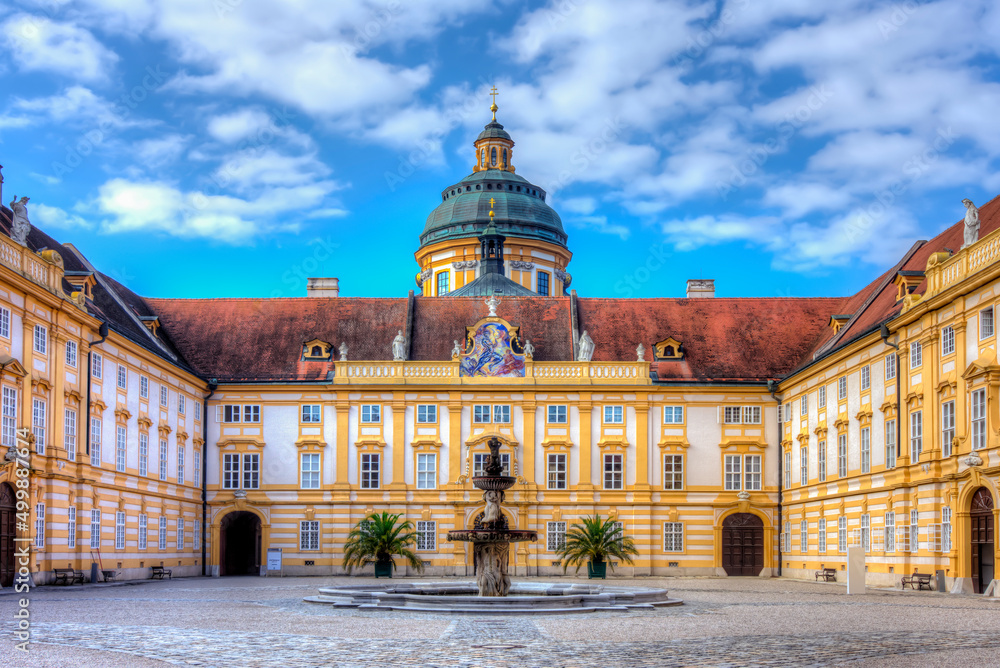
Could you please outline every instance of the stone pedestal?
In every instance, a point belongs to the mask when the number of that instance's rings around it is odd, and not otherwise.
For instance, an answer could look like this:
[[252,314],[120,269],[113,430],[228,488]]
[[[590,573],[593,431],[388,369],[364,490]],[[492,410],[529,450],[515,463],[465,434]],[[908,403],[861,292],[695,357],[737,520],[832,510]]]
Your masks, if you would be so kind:
[[510,589],[511,583],[508,573],[509,551],[509,542],[480,542],[474,544],[474,558],[476,566],[477,584],[480,596],[487,596],[502,597],[507,596]]

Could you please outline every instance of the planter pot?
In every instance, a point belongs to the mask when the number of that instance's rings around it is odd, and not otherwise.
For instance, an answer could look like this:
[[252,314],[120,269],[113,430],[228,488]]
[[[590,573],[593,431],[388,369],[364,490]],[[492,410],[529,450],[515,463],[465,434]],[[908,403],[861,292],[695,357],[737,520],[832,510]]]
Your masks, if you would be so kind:
[[392,576],[393,565],[391,561],[383,564],[381,563],[377,563],[374,565],[375,573],[376,578],[384,577],[391,578]]
[[590,561],[587,566],[588,574],[588,579],[606,579],[607,562],[596,562]]

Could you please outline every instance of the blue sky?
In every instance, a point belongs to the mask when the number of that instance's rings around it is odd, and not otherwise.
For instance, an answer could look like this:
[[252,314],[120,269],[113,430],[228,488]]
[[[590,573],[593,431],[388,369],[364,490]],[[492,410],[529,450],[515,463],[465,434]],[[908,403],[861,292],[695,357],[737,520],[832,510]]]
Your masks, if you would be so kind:
[[345,296],[401,296],[414,287],[416,240],[441,191],[472,171],[472,140],[489,118],[489,86],[500,89],[498,118],[517,141],[512,161],[521,175],[546,189],[569,234],[573,287],[583,296],[681,296],[687,278],[716,278],[719,296],[818,296],[851,294],[885,270],[906,248],[963,217],[962,197],[981,205],[1000,191],[1000,138],[995,117],[1000,105],[1000,6],[986,1],[895,2],[570,0],[547,3],[434,0],[256,2],[251,0],[88,0],[84,2],[14,2],[0,8],[3,45],[0,144],[5,200],[27,194],[32,223],[79,247],[98,267],[148,297],[304,296],[306,276],[338,276]]

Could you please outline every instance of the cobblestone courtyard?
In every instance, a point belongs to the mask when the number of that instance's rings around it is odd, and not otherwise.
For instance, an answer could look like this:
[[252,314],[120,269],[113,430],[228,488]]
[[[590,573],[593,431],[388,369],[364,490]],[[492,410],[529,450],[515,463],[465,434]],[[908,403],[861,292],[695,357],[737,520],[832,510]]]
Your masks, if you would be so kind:
[[31,596],[33,642],[28,656],[14,650],[11,617],[16,605],[11,593],[0,595],[4,616],[0,666],[100,667],[233,666],[289,668],[375,666],[550,667],[773,666],[843,665],[908,666],[1000,666],[1000,604],[979,597],[870,589],[866,596],[846,597],[844,586],[771,579],[647,578],[614,582],[666,587],[686,605],[642,612],[484,619],[392,612],[336,610],[303,602],[301,598],[340,578],[266,579],[247,577],[37,589]]

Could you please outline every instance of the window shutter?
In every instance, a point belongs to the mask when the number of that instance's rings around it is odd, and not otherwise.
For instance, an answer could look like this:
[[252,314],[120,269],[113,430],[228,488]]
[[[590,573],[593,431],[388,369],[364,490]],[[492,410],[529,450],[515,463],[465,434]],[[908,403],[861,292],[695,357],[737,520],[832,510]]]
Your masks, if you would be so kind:
[[217,405],[216,408],[216,422],[221,424],[223,421],[222,409],[223,409],[222,405]]

